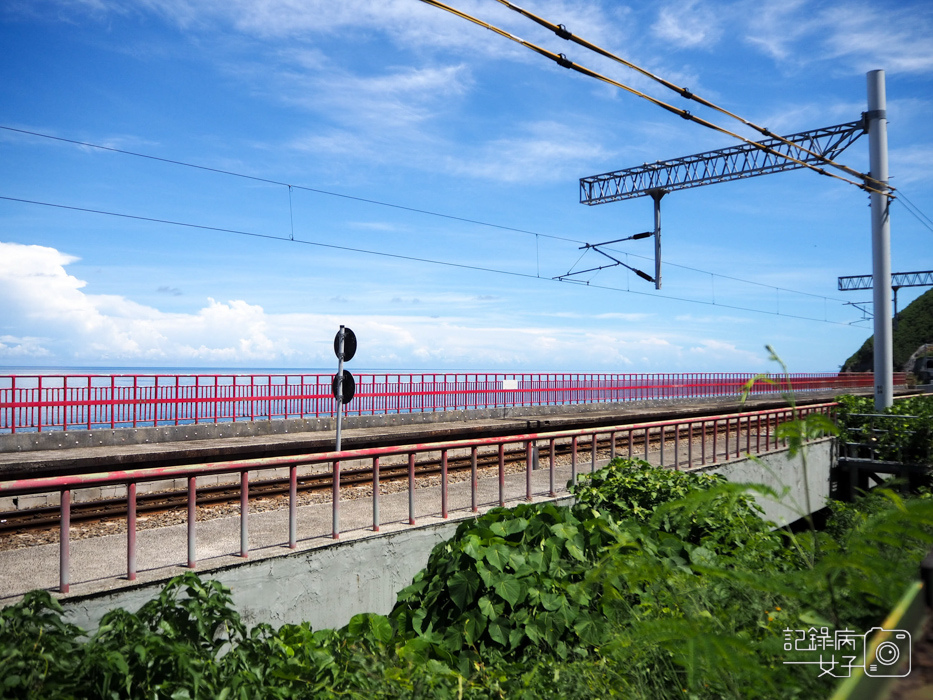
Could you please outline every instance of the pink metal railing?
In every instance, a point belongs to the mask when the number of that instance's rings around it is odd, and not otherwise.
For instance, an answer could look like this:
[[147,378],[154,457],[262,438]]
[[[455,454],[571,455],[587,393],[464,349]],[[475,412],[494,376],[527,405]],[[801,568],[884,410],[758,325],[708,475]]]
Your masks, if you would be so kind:
[[[331,394],[332,374],[298,374],[90,375],[63,374],[59,375],[0,375],[0,433],[191,424],[331,416],[336,415],[336,404]],[[735,373],[638,374],[502,373],[440,373],[406,374],[359,374],[355,398],[345,409],[346,415],[363,415],[481,409],[506,407],[735,396],[754,374]],[[756,382],[752,395],[775,393],[791,388],[796,392],[872,387],[872,373],[812,373],[770,377],[775,383]],[[895,375],[895,383],[904,383],[904,374]]]
[[[525,450],[525,501],[531,501],[534,495],[556,496],[555,473],[555,443],[571,443],[571,481],[576,482],[578,470],[578,446],[581,440],[590,442],[590,470],[597,466],[597,436],[610,439],[610,457],[649,458],[664,468],[687,469],[781,448],[775,428],[793,417],[790,407],[723,415],[604,427],[441,442],[424,445],[409,445],[177,466],[52,477],[31,478],[0,482],[0,497],[55,492],[60,493],[60,547],[59,590],[67,594],[70,584],[70,507],[72,490],[127,484],[127,579],[136,579],[136,484],[171,478],[187,480],[188,568],[197,567],[196,537],[196,501],[197,477],[215,474],[240,474],[240,556],[248,559],[248,511],[249,473],[288,467],[290,480],[288,548],[297,548],[297,465],[330,464],[333,477],[331,537],[340,538],[340,462],[350,460],[371,459],[373,467],[373,531],[380,530],[379,481],[380,458],[406,455],[408,467],[409,524],[415,525],[415,462],[417,454],[440,452],[442,465],[440,513],[442,518],[449,518],[446,463],[450,450],[471,451],[471,512],[478,512],[477,449],[498,448],[498,505],[505,506],[505,447],[518,444]],[[546,443],[550,458],[548,491],[535,494],[532,489],[533,452],[538,443]],[[823,403],[797,409],[800,416],[816,412],[832,416],[837,403]],[[653,442],[660,450],[651,450]]]

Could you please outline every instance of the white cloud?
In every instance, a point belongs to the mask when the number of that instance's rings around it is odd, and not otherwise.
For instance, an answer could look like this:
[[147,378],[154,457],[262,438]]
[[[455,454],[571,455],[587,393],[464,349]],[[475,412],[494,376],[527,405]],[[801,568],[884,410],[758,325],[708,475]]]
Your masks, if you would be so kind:
[[717,43],[722,31],[716,9],[699,0],[683,0],[662,8],[652,30],[657,37],[663,41],[673,44],[674,48],[686,48],[709,47]]
[[833,7],[827,10],[823,16],[824,26],[832,28],[826,38],[826,58],[834,59],[843,58],[848,59],[851,65],[861,73],[881,67],[890,73],[926,73],[933,69],[933,16],[928,5],[926,15],[916,7],[905,9],[882,8],[864,3],[855,7],[850,5]]
[[922,182],[929,182],[933,177],[933,144],[920,144],[905,148],[891,149],[889,154],[890,164],[891,184],[896,187]]
[[706,339],[687,349],[688,353],[695,357],[714,357],[718,360],[728,360],[735,366],[759,366],[767,356],[764,352],[756,353],[741,349],[732,343],[711,339]]
[[[410,313],[377,316],[362,314],[334,316],[315,313],[274,313],[243,300],[220,301],[208,298],[205,306],[191,313],[167,313],[120,296],[88,294],[85,282],[67,273],[66,266],[78,259],[49,247],[0,242],[0,295],[5,301],[0,326],[0,358],[16,364],[107,365],[148,364],[190,366],[202,365],[293,366],[319,367],[332,365],[331,337],[341,322],[353,328],[361,342],[356,366],[593,371],[670,371],[689,358],[689,370],[698,371],[697,356],[710,366],[721,365],[724,357],[733,365],[759,358],[728,343],[709,340],[694,349],[689,341],[669,329],[659,331],[639,324],[642,314],[609,313],[592,315],[589,321],[564,327],[525,324],[521,316],[504,318],[501,323],[490,323],[487,313],[458,317],[448,314],[434,318],[430,307],[421,315]],[[482,298],[447,294],[440,302],[448,308],[459,299],[466,306],[482,305]]]
[[867,3],[831,3],[818,10],[802,0],[758,0],[745,4],[745,39],[778,62],[801,65],[817,61],[834,61],[837,66],[848,66],[848,71],[861,73],[881,67],[890,73],[928,73],[933,67],[933,13],[929,4],[915,3],[906,7],[881,6]]
[[606,159],[609,155],[597,141],[581,131],[579,126],[573,127],[550,121],[522,124],[517,135],[493,140],[486,143],[476,153],[449,159],[447,168],[455,174],[506,182],[549,181],[560,181],[577,175],[592,160]]

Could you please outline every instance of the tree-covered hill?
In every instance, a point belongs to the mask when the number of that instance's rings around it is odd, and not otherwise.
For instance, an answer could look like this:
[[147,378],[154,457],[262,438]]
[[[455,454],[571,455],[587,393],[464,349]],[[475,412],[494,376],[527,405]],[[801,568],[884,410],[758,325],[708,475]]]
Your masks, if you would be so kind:
[[[913,368],[904,366],[914,352],[922,345],[933,342],[933,290],[929,290],[898,313],[898,323],[893,335],[893,358],[895,371],[909,371]],[[858,351],[849,358],[842,367],[842,371],[871,371],[873,367],[873,335],[864,342]]]

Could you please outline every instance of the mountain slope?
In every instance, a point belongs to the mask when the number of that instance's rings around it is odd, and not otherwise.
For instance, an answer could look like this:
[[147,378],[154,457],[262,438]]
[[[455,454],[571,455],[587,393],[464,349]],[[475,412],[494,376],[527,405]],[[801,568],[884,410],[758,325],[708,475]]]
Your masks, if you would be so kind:
[[[909,371],[913,368],[905,368],[904,364],[921,345],[933,342],[933,288],[915,300],[898,314],[898,324],[893,336],[893,355],[895,371]],[[868,338],[858,351],[849,358],[842,367],[842,371],[871,371],[873,367],[873,336]]]

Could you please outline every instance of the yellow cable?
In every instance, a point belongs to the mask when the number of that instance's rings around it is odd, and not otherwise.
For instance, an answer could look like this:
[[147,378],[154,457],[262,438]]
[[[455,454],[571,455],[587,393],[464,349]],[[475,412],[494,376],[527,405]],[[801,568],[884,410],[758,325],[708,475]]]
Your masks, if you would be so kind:
[[496,0],[501,4],[526,17],[555,33],[559,37],[573,42],[634,70],[688,99],[692,100],[732,118],[765,136],[770,137],[803,151],[829,165],[861,179],[874,180],[869,176],[811,150],[800,144],[792,142],[780,136],[693,93],[686,88],[677,85],[578,36],[571,33],[562,25],[557,25],[506,0]]
[[603,75],[586,67],[571,61],[562,54],[558,54],[538,46],[486,22],[436,0],[420,0],[424,3],[446,11],[513,41],[541,55],[554,61],[560,65],[624,90],[683,118],[737,139],[778,157],[783,158],[823,175],[837,179],[865,190],[891,196],[888,192],[849,179],[825,170],[778,151],[770,147],[742,136],[694,115],[688,111],[680,109]]

